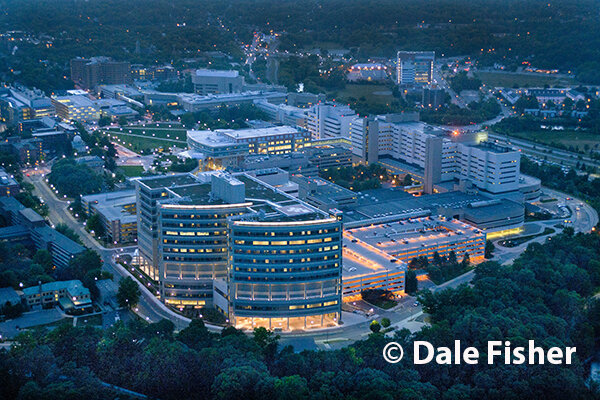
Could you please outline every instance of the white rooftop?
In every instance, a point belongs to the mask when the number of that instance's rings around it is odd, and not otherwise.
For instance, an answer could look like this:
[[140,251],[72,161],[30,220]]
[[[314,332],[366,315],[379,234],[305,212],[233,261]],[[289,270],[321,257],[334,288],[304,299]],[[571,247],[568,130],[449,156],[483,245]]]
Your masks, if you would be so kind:
[[196,70],[195,75],[201,77],[217,77],[234,78],[238,77],[239,73],[238,71],[232,70],[215,70],[203,69],[200,69]]

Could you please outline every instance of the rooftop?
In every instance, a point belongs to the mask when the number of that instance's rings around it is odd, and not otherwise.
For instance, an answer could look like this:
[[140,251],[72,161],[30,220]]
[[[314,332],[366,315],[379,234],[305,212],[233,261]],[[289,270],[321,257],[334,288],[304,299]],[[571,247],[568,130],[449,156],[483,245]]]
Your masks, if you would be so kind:
[[274,136],[279,135],[285,135],[294,134],[299,132],[297,128],[289,126],[275,126],[266,128],[248,129],[234,130],[230,129],[224,130],[218,130],[215,132],[221,132],[226,135],[232,138],[237,139],[246,139],[253,138]]
[[203,69],[199,69],[195,71],[195,75],[199,77],[216,77],[231,78],[235,78],[239,76],[239,72],[235,70],[215,70]]
[[90,295],[89,289],[85,288],[81,281],[77,280],[70,280],[68,281],[59,281],[46,283],[42,284],[40,289],[40,285],[33,286],[23,289],[23,293],[27,296],[35,295],[41,292],[45,292],[65,290],[72,296],[79,296]]
[[88,97],[80,95],[73,95],[69,96],[59,96],[52,98],[61,103],[78,107],[94,107],[94,104]]
[[179,174],[157,176],[145,178],[138,178],[137,181],[151,189],[157,189],[173,187],[196,184],[199,182],[192,175],[185,173]]

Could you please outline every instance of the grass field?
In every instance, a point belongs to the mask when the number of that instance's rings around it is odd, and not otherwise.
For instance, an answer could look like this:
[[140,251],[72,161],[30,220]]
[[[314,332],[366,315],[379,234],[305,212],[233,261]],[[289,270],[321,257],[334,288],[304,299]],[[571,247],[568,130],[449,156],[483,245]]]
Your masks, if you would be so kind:
[[488,86],[495,87],[506,87],[511,88],[516,86],[519,87],[542,87],[547,84],[550,86],[570,86],[578,83],[573,79],[563,78],[550,75],[519,74],[503,72],[477,72],[476,74],[482,82]]
[[173,146],[182,147],[186,147],[186,142],[182,140],[177,141],[151,137],[135,136],[128,134],[118,134],[115,132],[111,132],[111,140],[116,140],[120,144],[136,152],[140,152],[142,150],[153,149],[157,148],[162,149],[168,148]]
[[130,126],[118,128],[110,128],[100,131],[105,134],[110,134],[113,140],[116,138],[119,143],[132,150],[138,152],[149,149],[161,148],[163,149],[174,146],[181,147],[186,147],[186,129],[180,125],[165,123],[154,123],[143,126]]
[[135,177],[140,176],[143,174],[144,170],[143,166],[139,165],[129,165],[125,166],[119,166],[117,169],[127,177]]
[[181,127],[178,125],[173,125],[163,124],[156,127],[156,123],[151,125],[143,126],[130,126],[119,128],[112,128],[106,129],[112,133],[126,133],[151,137],[186,141],[186,129]]
[[560,144],[569,147],[579,148],[580,150],[584,150],[586,145],[590,148],[594,148],[596,146],[600,146],[600,136],[589,132],[577,131],[555,131],[545,131],[521,132],[511,133],[510,136],[531,140],[542,144],[551,145]]

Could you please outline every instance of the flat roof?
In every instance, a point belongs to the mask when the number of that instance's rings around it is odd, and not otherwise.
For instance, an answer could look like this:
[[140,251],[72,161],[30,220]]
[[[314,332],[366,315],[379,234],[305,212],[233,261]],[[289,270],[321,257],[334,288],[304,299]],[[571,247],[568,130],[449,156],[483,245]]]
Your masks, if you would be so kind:
[[139,178],[136,180],[145,185],[151,189],[156,189],[187,185],[197,184],[198,182],[192,175],[186,173],[182,174],[164,175],[144,178]]
[[289,126],[276,126],[272,127],[261,128],[251,129],[246,129],[234,130],[230,129],[224,130],[218,130],[215,132],[221,132],[226,135],[232,138],[237,139],[245,139],[263,137],[282,135],[295,134],[300,132],[297,128]]
[[233,139],[225,135],[218,131],[204,130],[188,130],[187,133],[187,138],[192,141],[203,145],[209,147],[226,147],[231,146],[237,144]]
[[57,231],[53,229],[48,226],[42,226],[34,229],[35,234],[39,235],[45,242],[51,242],[55,244],[66,251],[72,254],[76,254],[81,252],[85,250],[85,248]]
[[[228,176],[237,182],[244,184],[245,198],[250,205],[246,207],[248,214],[254,219],[266,222],[277,222],[308,221],[329,218],[328,214],[257,179],[245,173],[236,173]],[[146,184],[154,189],[162,187],[172,193],[171,197],[159,200],[161,204],[201,205],[216,204],[227,204],[223,200],[212,196],[212,176],[220,172],[203,172],[196,176],[189,174],[183,174],[160,177],[138,179],[141,184]],[[244,219],[245,215],[237,218]]]
[[485,201],[489,199],[480,195],[475,195],[467,194],[457,191],[433,194],[429,194],[418,196],[414,196],[404,191],[400,188],[382,188],[380,189],[367,190],[358,193],[356,204],[348,207],[343,208],[344,214],[344,218],[348,221],[353,221],[397,215],[428,212],[434,212],[438,208],[460,208],[465,207],[474,202]]
[[216,77],[231,78],[235,78],[239,76],[239,72],[235,70],[216,70],[202,69],[198,69],[194,72],[197,77]]

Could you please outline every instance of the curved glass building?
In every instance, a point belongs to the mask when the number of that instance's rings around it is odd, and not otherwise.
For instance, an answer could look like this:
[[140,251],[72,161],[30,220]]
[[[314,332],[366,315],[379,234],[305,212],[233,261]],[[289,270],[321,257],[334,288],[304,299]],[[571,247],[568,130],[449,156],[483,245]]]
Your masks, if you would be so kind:
[[245,173],[231,175],[220,172],[208,172],[197,175],[181,174],[136,179],[138,211],[138,239],[140,254],[145,260],[145,271],[159,283],[161,298],[165,303],[183,310],[199,309],[205,306],[213,306],[225,314],[234,325],[243,328],[261,327],[289,329],[327,326],[339,323],[341,315],[341,280],[342,228],[339,220]]

